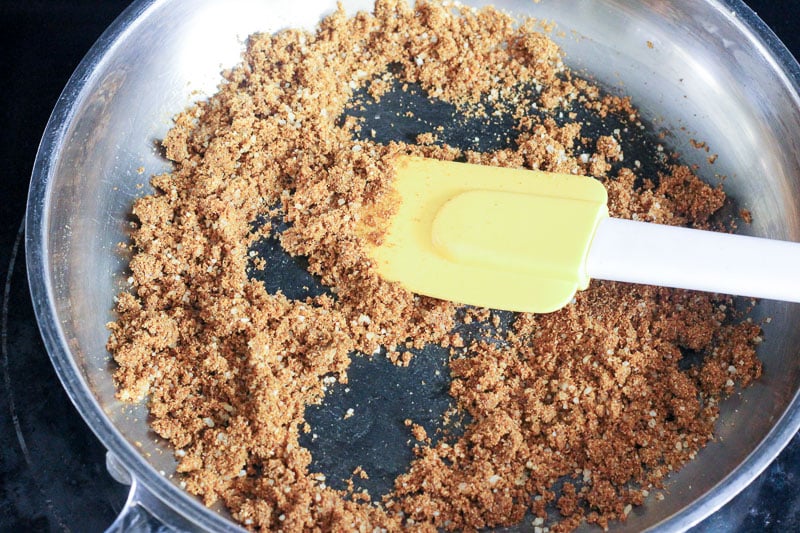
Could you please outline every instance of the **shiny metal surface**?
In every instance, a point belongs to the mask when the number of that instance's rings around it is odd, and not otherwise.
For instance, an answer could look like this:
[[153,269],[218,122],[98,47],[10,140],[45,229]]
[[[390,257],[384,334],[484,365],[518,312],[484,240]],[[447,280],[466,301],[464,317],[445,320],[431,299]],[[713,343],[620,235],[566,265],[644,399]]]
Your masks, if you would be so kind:
[[[31,289],[43,338],[64,386],[94,432],[146,493],[199,528],[216,530],[237,529],[223,514],[207,509],[177,486],[171,452],[147,430],[145,409],[122,404],[114,398],[110,359],[104,348],[114,295],[124,288],[126,259],[116,246],[125,239],[131,200],[149,191],[148,176],[168,168],[155,147],[170,126],[170,118],[190,102],[212,92],[218,82],[220,69],[234,65],[248,33],[300,26],[310,28],[336,5],[334,1],[283,2],[263,0],[148,0],[132,5],[99,41],[79,67],[60,98],[46,130],[34,168],[28,204],[26,247]],[[529,14],[556,22],[568,65],[588,73],[606,87],[629,93],[651,125],[672,131],[664,143],[700,165],[704,177],[713,181],[715,173],[729,176],[723,184],[735,202],[753,211],[754,223],[741,229],[754,235],[800,241],[800,97],[798,91],[800,68],[766,27],[739,0],[541,0],[500,0],[490,3],[515,14]],[[800,350],[800,306],[763,301],[753,318],[772,317],[760,350],[765,372],[758,384],[725,402],[718,425],[719,438],[669,481],[670,497],[634,510],[623,529],[639,530],[656,526],[675,531],[691,526],[724,504],[764,469],[799,428]],[[690,148],[689,138],[706,140],[720,160],[712,167],[705,163],[705,153]],[[348,11],[369,7],[369,1],[343,2]]]

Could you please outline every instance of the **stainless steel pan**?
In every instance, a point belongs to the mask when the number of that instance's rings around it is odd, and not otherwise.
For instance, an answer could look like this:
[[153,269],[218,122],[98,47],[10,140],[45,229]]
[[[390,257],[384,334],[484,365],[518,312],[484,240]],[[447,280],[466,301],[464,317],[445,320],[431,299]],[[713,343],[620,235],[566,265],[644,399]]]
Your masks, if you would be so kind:
[[[145,407],[124,405],[115,399],[109,356],[104,348],[114,295],[125,286],[125,259],[116,248],[125,238],[131,199],[147,192],[147,176],[167,169],[155,146],[169,128],[171,117],[196,98],[213,93],[222,68],[234,65],[248,33],[300,26],[310,28],[336,5],[331,1],[284,2],[265,0],[143,0],[130,7],[105,33],[82,62],[62,94],[45,131],[33,172],[26,224],[26,244],[29,279],[41,332],[59,377],[84,419],[109,450],[109,466],[120,480],[132,483],[131,498],[116,527],[154,524],[150,515],[184,529],[237,530],[223,512],[209,510],[180,488],[171,451],[148,430]],[[557,36],[571,68],[585,71],[609,89],[624,88],[651,124],[674,132],[666,144],[702,165],[707,154],[689,148],[689,137],[707,141],[720,158],[712,171],[729,176],[724,185],[731,198],[753,212],[754,223],[741,230],[760,236],[800,241],[800,67],[764,24],[740,0],[590,0],[497,0],[492,4],[516,14],[530,14],[555,21],[563,32]],[[669,497],[634,510],[622,528],[636,530],[657,527],[675,531],[693,525],[723,505],[765,468],[800,427],[800,364],[800,306],[762,301],[753,318],[771,317],[760,352],[765,376],[751,388],[725,401],[718,424],[719,440],[706,447],[691,464],[671,478]],[[345,1],[348,11],[370,7],[367,1]]]

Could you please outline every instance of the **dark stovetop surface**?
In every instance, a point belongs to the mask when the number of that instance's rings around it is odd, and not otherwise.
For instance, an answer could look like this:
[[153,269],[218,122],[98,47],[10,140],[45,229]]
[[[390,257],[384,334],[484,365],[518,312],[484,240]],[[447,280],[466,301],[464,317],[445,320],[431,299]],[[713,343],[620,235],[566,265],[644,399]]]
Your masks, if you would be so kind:
[[[60,385],[39,336],[27,286],[21,228],[30,173],[39,139],[60,91],[86,51],[129,2],[124,0],[0,0],[0,83],[4,104],[0,113],[0,158],[3,184],[0,195],[0,284],[3,296],[0,321],[0,531],[97,531],[108,527],[124,504],[127,488],[111,479],[105,468],[105,450],[80,418]],[[800,531],[800,437],[796,437],[773,464],[758,479],[729,504],[696,528],[696,532],[719,531],[740,532],[756,530]],[[748,0],[748,4],[770,25],[796,57],[800,57],[800,0]]]

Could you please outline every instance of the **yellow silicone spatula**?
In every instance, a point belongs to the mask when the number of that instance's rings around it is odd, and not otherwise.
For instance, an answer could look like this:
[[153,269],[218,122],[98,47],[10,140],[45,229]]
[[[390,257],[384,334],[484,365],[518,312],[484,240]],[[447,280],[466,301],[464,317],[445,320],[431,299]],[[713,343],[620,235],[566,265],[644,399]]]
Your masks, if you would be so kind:
[[506,310],[543,313],[555,311],[570,302],[577,290],[584,290],[593,278],[800,302],[800,244],[611,218],[608,214],[606,190],[601,183],[590,177],[457,163],[400,155],[395,166],[397,174],[394,186],[401,200],[384,241],[370,252],[380,275],[417,293],[467,304]]

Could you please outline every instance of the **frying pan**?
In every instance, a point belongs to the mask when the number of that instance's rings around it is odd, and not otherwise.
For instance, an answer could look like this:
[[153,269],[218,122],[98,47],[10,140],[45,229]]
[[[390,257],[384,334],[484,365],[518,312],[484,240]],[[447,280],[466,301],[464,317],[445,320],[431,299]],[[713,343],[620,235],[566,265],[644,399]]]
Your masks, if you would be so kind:
[[[208,509],[181,488],[170,449],[148,429],[146,407],[117,402],[111,377],[114,365],[104,347],[115,294],[125,289],[127,259],[116,244],[126,241],[131,200],[149,191],[146,177],[169,169],[156,146],[170,126],[171,117],[194,100],[213,93],[221,70],[236,63],[248,33],[292,27],[311,28],[336,6],[334,1],[283,2],[264,0],[143,0],[132,5],[102,36],[77,69],[57,103],[43,137],[33,171],[26,223],[26,250],[31,290],[42,337],[65,389],[92,430],[109,450],[109,469],[120,481],[131,483],[130,500],[113,528],[154,527],[161,521],[185,530],[238,531],[222,509]],[[740,0],[541,0],[498,0],[491,3],[516,15],[532,14],[556,22],[560,30],[554,36],[565,51],[568,65],[591,76],[608,90],[629,93],[652,129],[668,130],[667,147],[684,153],[686,162],[699,164],[708,180],[716,173],[728,176],[724,184],[733,204],[751,210],[755,221],[742,232],[775,239],[800,241],[800,154],[796,134],[800,129],[800,67],[765,25]],[[669,480],[669,497],[635,509],[621,529],[685,529],[717,510],[763,470],[800,428],[800,368],[795,362],[800,352],[799,305],[763,301],[752,314],[755,320],[771,317],[759,354],[764,362],[764,375],[754,386],[724,402],[717,426],[718,439]],[[366,382],[349,404],[362,406],[363,418],[353,417],[353,425],[332,424],[343,391],[332,391],[331,400],[309,416],[326,436],[311,449],[322,468],[333,468],[347,442],[360,465],[369,459],[383,468],[382,484],[407,464],[410,452],[403,445],[386,452],[376,434],[394,442],[390,429],[401,415],[433,425],[447,405],[446,380],[433,380],[425,391],[409,384],[445,368],[445,355],[433,353],[401,376],[380,361],[354,366],[351,379]],[[280,283],[286,291],[307,286],[302,261],[284,257],[273,241],[260,243],[284,262],[286,277]],[[704,166],[706,154],[690,149],[689,138],[705,139],[720,157],[713,169]],[[348,12],[371,7],[365,0],[343,2]],[[368,382],[379,383],[394,396],[382,396]]]

